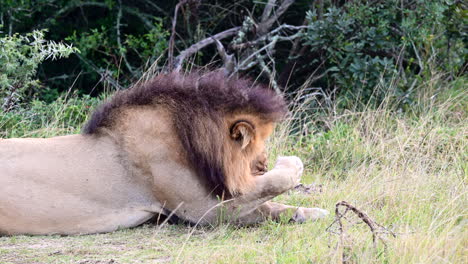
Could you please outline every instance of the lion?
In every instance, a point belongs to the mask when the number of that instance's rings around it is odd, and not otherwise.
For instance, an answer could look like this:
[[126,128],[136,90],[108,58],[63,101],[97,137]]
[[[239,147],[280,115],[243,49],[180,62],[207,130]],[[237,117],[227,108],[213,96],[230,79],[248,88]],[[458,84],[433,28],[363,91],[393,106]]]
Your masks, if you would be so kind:
[[298,156],[279,157],[271,171],[266,169],[265,141],[269,138],[277,123],[284,119],[287,112],[285,100],[270,89],[242,77],[227,77],[221,70],[212,72],[172,73],[161,74],[146,82],[118,92],[94,111],[80,134],[46,138],[0,139],[0,234],[9,235],[27,234],[32,235],[61,234],[66,235],[102,233],[138,226],[159,215],[175,216],[189,223],[202,225],[219,223],[222,213],[224,221],[241,225],[251,225],[270,219],[277,220],[287,213],[295,223],[318,219],[327,215],[328,211],[318,208],[305,208],[274,203],[271,199],[295,187],[299,181],[304,167]]

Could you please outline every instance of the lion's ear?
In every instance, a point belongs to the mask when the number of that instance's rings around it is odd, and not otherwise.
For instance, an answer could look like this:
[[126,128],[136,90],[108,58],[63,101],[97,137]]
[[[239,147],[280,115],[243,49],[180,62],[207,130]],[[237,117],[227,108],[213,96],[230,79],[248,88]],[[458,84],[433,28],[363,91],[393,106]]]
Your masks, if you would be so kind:
[[249,122],[245,121],[237,121],[231,128],[230,130],[232,139],[239,142],[241,145],[241,149],[245,149],[254,137],[255,130],[253,126]]

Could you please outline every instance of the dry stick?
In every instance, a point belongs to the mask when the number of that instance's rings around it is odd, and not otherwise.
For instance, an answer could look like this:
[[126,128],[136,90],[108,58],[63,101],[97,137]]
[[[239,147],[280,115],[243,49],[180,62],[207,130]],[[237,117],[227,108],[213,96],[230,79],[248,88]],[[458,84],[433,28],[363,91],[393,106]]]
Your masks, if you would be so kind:
[[204,39],[192,45],[188,48],[182,51],[175,59],[172,65],[169,65],[170,68],[176,70],[174,71],[179,71],[185,58],[197,52],[208,45],[212,44],[216,42],[216,40],[220,40],[234,35],[240,30],[240,27],[236,27],[229,29],[219,33],[211,37],[207,38]]
[[341,201],[336,204],[336,210],[335,208],[336,216],[341,215],[339,221],[341,221],[341,219],[347,211],[346,210],[344,214],[339,214],[339,207],[342,206],[352,211],[369,226],[373,236],[373,242],[375,246],[376,238],[380,239],[385,246],[386,246],[386,244],[384,240],[378,235],[378,229],[381,228],[388,232],[389,233],[394,237],[396,237],[396,235],[385,227],[377,223],[373,220],[365,213],[345,201]]
[[[273,15],[269,16],[268,15],[268,19],[266,19],[266,15],[264,12],[265,17],[261,18],[264,19],[258,26],[257,29],[257,36],[261,36],[267,33],[275,21],[277,21],[282,14],[289,8],[289,6],[295,2],[295,0],[284,0],[278,8],[274,13]],[[266,8],[271,8],[269,4],[267,4]],[[266,12],[270,13],[272,11],[270,10]]]
[[269,0],[264,9],[262,14],[261,21],[262,22],[266,21],[270,16],[271,12],[273,8],[276,4],[276,0]]
[[[394,237],[396,237],[395,233],[389,230],[385,227],[377,223],[372,219],[365,213],[354,206],[345,201],[341,201],[336,204],[335,213],[335,219],[333,223],[327,228],[327,231],[333,232],[329,230],[335,223],[338,223],[338,233],[340,236],[340,242],[343,246],[342,259],[342,263],[348,263],[348,257],[345,250],[350,250],[348,246],[344,244],[346,233],[344,229],[344,226],[341,220],[344,218],[347,212],[350,211],[354,212],[370,229],[372,233],[374,247],[376,246],[376,242],[377,238],[383,243],[386,249],[387,245],[383,238],[382,238],[377,234],[379,233],[378,228],[383,229]],[[342,214],[339,210],[340,206],[345,207],[345,210]]]
[[[269,32],[263,36],[251,41],[249,41],[242,43],[236,44],[232,44],[231,47],[233,49],[242,49],[252,47],[263,42],[265,42],[275,38],[279,41],[291,41],[300,37],[300,35],[301,31],[289,36],[280,36],[280,31],[285,29],[296,30],[306,29],[309,27],[307,26],[297,26],[285,24],[282,24],[270,32]],[[278,35],[274,35],[277,34],[278,32]]]
[[340,213],[338,209],[339,208],[337,204],[335,211],[335,216],[337,217],[337,221],[339,225],[339,232],[341,245],[343,246],[342,253],[342,263],[344,264],[348,263],[348,260],[349,258],[347,254],[347,251],[351,249],[350,246],[349,246],[344,243],[346,235],[343,224],[341,220],[342,217],[347,213],[349,209],[347,207],[343,214]]
[[224,66],[224,70],[226,74],[226,75],[230,75],[234,70],[235,64],[235,58],[233,54],[229,55],[226,51],[222,43],[218,40],[213,38],[213,39],[215,42],[217,49],[218,53],[222,59]]
[[177,4],[175,8],[174,15],[172,23],[172,30],[169,42],[168,54],[169,66],[170,70],[172,70],[173,64],[173,60],[174,46],[176,29],[177,17],[178,11],[181,5],[187,4],[186,3],[190,0],[180,0],[178,4]]

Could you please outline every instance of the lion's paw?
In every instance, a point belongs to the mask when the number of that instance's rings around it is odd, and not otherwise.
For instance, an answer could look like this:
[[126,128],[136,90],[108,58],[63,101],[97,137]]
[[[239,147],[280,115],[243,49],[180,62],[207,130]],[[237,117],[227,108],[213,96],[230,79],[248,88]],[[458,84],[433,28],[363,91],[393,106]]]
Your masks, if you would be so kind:
[[304,168],[302,161],[298,157],[294,156],[289,156],[285,157],[279,157],[276,163],[275,168],[283,168],[292,169],[293,173],[290,176],[292,181],[293,187],[300,183],[300,181]]
[[291,219],[292,222],[298,223],[302,223],[311,220],[317,220],[323,218],[325,218],[328,214],[329,216],[329,211],[319,208],[309,208],[299,207],[293,215]]

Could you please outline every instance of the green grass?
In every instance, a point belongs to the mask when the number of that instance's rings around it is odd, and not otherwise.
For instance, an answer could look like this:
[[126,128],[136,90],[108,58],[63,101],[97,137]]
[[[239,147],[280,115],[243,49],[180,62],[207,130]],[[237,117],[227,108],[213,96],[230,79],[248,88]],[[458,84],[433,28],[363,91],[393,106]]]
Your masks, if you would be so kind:
[[[285,122],[270,141],[272,162],[277,155],[296,155],[301,157],[306,167],[303,183],[321,185],[320,190],[309,194],[293,191],[274,200],[296,205],[325,208],[334,212],[336,202],[345,200],[367,213],[373,220],[393,231],[397,236],[382,235],[386,240],[387,248],[380,242],[373,246],[370,229],[351,213],[345,222],[345,240],[333,233],[339,230],[333,225],[334,213],[324,220],[297,225],[282,223],[268,222],[256,227],[242,228],[226,225],[193,228],[180,225],[146,226],[104,234],[81,236],[26,236],[0,237],[0,263],[123,263],[342,263],[343,253],[351,263],[468,263],[467,179],[468,159],[468,96],[464,78],[452,84],[431,83],[421,89],[417,102],[401,111],[398,104],[388,101],[377,107],[365,107],[352,110],[338,110],[330,104],[305,117],[313,100],[293,104],[295,123]],[[0,132],[2,136],[49,136],[77,132],[82,118],[67,127],[68,119],[53,109],[45,120],[19,113],[0,114]],[[60,113],[78,103],[61,102]],[[14,123],[8,118],[19,115]]]

